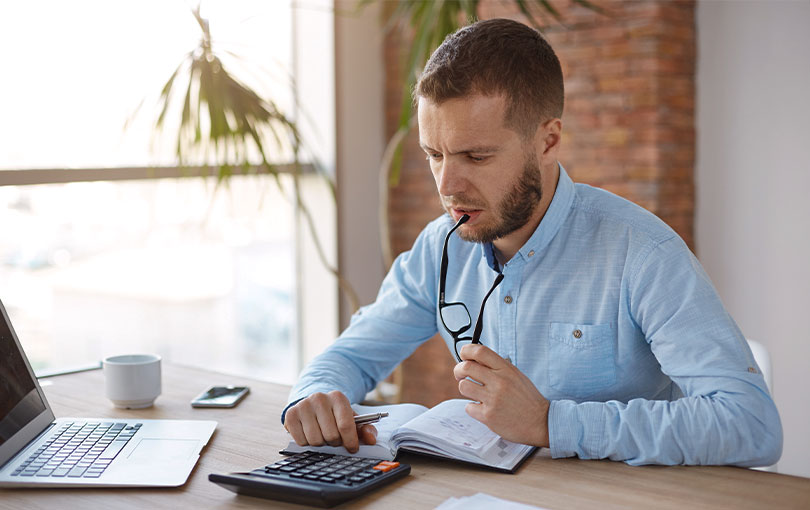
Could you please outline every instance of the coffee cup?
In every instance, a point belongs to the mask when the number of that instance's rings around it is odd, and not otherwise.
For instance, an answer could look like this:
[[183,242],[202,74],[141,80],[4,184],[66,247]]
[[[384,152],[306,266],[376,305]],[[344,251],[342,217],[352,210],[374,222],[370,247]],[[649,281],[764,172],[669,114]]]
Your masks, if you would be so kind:
[[108,357],[103,360],[103,370],[105,378],[105,394],[117,408],[138,409],[150,407],[161,392],[161,357],[153,354],[133,354]]

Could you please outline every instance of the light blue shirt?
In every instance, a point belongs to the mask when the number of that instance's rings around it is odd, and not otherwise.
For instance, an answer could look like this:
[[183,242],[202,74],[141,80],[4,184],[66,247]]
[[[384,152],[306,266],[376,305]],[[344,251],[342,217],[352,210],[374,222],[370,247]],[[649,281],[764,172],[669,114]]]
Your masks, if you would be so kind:
[[[487,302],[481,341],[518,367],[550,402],[548,425],[552,457],[608,458],[634,464],[726,464],[750,466],[775,464],[782,452],[782,428],[778,413],[744,336],[724,308],[706,273],[680,237],[652,213],[606,191],[573,182],[561,166],[559,181],[551,205],[533,235],[501,270],[505,278]],[[438,281],[443,239],[454,223],[446,214],[430,223],[421,233],[410,251],[399,255],[381,287],[376,302],[359,310],[338,340],[308,365],[290,394],[291,402],[318,391],[340,390],[357,403],[422,343],[439,331],[453,356],[453,341],[438,317]],[[465,302],[475,324],[481,301],[498,273],[492,245],[467,242],[455,235],[449,240],[446,302]]]

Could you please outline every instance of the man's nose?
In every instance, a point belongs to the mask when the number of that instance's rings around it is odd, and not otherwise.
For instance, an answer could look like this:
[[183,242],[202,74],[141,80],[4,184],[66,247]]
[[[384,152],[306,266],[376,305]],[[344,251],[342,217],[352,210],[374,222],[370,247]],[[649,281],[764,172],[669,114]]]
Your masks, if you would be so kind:
[[463,176],[461,166],[451,158],[447,157],[442,160],[441,167],[437,184],[438,188],[439,194],[443,196],[451,196],[464,191],[464,184],[465,180]]

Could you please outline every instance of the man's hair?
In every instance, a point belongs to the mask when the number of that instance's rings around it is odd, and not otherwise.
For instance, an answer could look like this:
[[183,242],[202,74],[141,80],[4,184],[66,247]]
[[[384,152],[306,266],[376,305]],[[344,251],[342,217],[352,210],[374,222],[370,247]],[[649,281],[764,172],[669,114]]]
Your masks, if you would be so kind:
[[421,97],[439,104],[447,100],[475,94],[505,96],[507,103],[505,118],[506,126],[516,131],[525,139],[533,136],[541,122],[561,117],[563,111],[564,93],[562,70],[558,59],[552,48],[539,32],[521,23],[506,19],[492,19],[478,22],[462,28],[447,37],[431,56],[414,89],[414,101]]

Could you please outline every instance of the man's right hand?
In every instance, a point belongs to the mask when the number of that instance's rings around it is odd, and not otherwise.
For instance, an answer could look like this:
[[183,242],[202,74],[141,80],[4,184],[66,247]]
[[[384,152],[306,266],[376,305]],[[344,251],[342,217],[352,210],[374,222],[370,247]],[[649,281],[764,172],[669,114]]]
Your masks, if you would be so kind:
[[354,412],[347,397],[341,391],[334,391],[327,393],[315,393],[300,401],[286,412],[284,426],[299,446],[322,446],[326,444],[333,446],[344,446],[349,452],[354,453],[359,449],[360,441],[372,445],[376,443],[376,428],[372,425],[364,425],[358,428],[354,422]]

